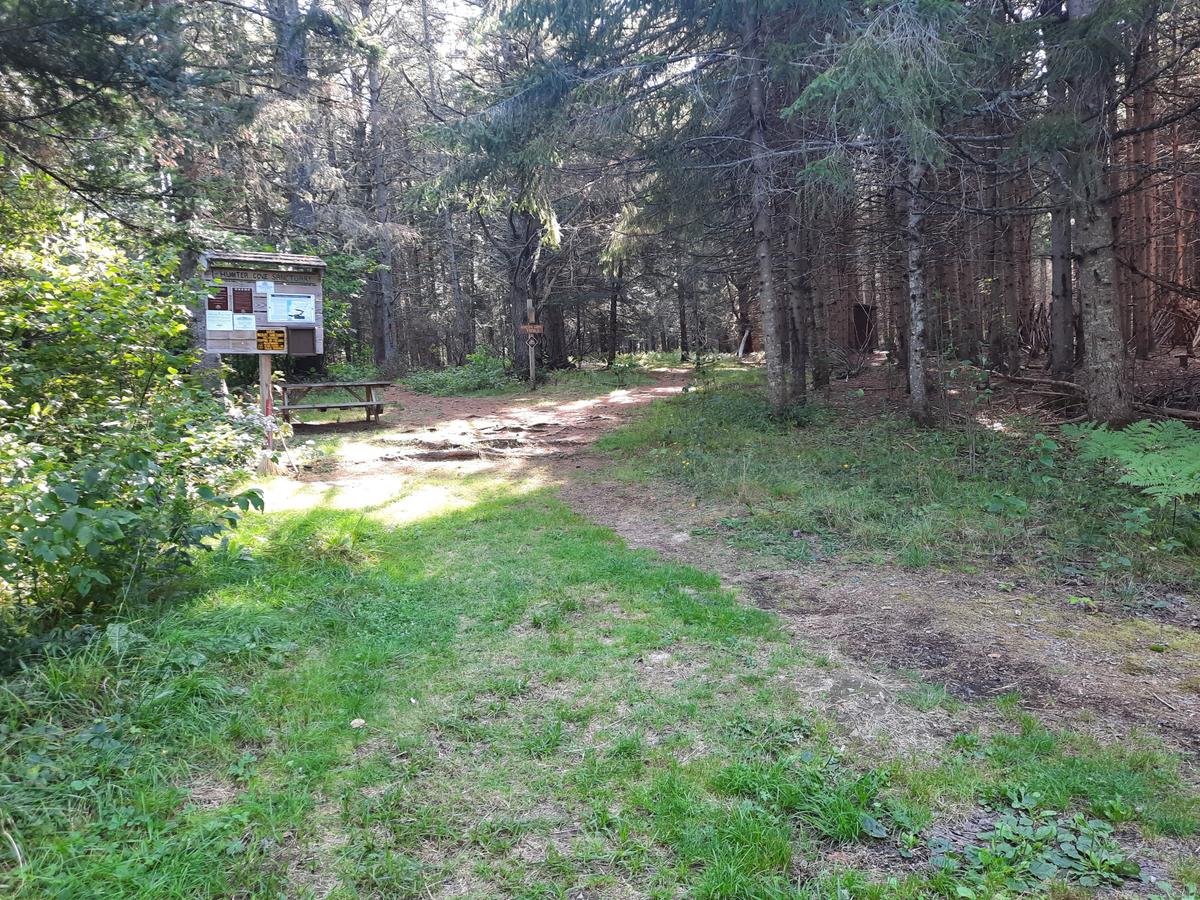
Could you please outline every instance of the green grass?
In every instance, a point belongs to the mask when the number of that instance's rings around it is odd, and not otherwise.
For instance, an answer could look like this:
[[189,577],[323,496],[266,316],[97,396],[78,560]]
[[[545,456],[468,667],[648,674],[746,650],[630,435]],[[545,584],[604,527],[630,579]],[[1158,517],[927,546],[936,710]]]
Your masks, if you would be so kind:
[[961,702],[951,695],[944,685],[917,683],[911,688],[900,693],[899,700],[922,712],[928,712],[937,708],[943,708],[952,713],[961,708]]
[[1066,448],[1044,450],[1029,423],[1015,419],[1000,430],[987,427],[919,429],[902,416],[873,412],[861,420],[816,402],[782,423],[770,417],[758,372],[717,370],[706,375],[706,387],[654,405],[648,414],[600,443],[618,454],[626,478],[669,478],[701,494],[730,501],[734,512],[721,523],[721,531],[735,544],[801,561],[834,555],[913,568],[941,565],[972,571],[988,562],[1094,574],[1116,584],[1151,576],[1191,581],[1200,567],[1200,530],[1179,529],[1180,548],[1164,542],[1160,533],[1144,534],[1130,527],[1126,512],[1146,502],[1092,465],[1081,462]]
[[[478,362],[463,366],[424,370],[411,373],[402,380],[405,387],[416,392],[440,396],[509,396],[528,393],[527,373],[510,370],[502,360],[484,356]],[[676,355],[673,364],[662,358],[664,354],[620,354],[611,369],[598,360],[588,358],[574,368],[538,371],[538,394],[554,396],[559,394],[594,393],[650,383],[651,378],[644,369],[679,363]]]
[[829,853],[847,845],[923,848],[940,817],[1031,798],[1140,831],[1177,836],[1197,833],[1197,807],[1179,781],[1178,760],[1149,743],[1111,747],[1055,731],[1013,711],[1010,728],[988,739],[966,734],[943,753],[922,759],[884,760],[855,749],[790,686],[823,663],[790,645],[773,616],[738,603],[713,576],[626,548],[611,532],[575,517],[553,494],[476,476],[436,485],[465,500],[398,528],[388,523],[388,504],[365,510],[314,509],[254,517],[232,541],[202,559],[181,601],[108,626],[83,649],[58,651],[0,686],[0,894],[7,896],[301,896],[337,884],[336,896],[425,896],[444,888],[497,896],[538,897],[609,891],[656,897],[955,897],[966,886],[998,898],[1015,865],[961,863],[960,871],[856,871],[829,863]]

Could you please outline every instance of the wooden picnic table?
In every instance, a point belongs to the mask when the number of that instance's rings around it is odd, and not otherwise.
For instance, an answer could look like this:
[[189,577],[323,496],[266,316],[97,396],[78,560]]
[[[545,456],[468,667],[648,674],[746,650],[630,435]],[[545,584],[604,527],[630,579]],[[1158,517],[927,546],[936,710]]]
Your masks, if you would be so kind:
[[[380,393],[383,388],[393,386],[391,381],[379,380],[374,381],[330,382],[320,383],[310,382],[282,384],[283,402],[277,409],[282,414],[285,421],[290,421],[290,415],[293,411],[365,408],[367,422],[378,421],[384,405],[390,402],[383,399]],[[304,399],[310,391],[342,389],[355,399],[351,401],[322,400],[318,402],[304,403]]]

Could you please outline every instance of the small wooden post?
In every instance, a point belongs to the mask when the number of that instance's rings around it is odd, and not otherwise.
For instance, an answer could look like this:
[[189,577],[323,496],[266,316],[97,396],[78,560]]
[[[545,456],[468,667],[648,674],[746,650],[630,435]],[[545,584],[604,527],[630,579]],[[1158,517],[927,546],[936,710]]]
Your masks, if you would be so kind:
[[[529,381],[531,390],[536,389],[536,349],[537,341],[536,337],[533,333],[529,333],[526,337],[528,350],[529,368]],[[531,301],[527,307],[527,323],[532,326],[534,324],[535,312]]]
[[[268,418],[272,416],[273,410],[272,383],[272,363],[270,354],[263,353],[259,355],[259,389],[261,410],[264,416]],[[273,427],[269,420],[266,429],[266,446],[268,450],[274,450]]]

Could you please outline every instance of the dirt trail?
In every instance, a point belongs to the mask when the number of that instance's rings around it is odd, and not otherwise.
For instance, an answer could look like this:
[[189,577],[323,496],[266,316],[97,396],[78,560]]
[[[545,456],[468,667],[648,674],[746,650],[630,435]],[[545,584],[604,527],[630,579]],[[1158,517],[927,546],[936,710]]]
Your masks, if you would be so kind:
[[656,370],[652,382],[585,397],[551,391],[531,396],[432,397],[395,388],[389,390],[385,398],[398,404],[386,408],[380,427],[366,428],[361,420],[325,425],[297,425],[297,439],[336,432],[347,435],[335,464],[314,467],[305,478],[368,477],[383,467],[395,470],[451,463],[450,471],[486,469],[509,460],[526,467],[531,463],[583,454],[603,434],[625,424],[636,410],[654,400],[680,392],[691,374],[685,369]]
[[[615,482],[606,472],[608,461],[591,446],[602,434],[624,424],[642,405],[680,391],[690,376],[688,370],[660,370],[651,383],[592,397],[430,397],[397,390],[389,397],[403,404],[384,415],[383,428],[365,431],[360,425],[332,426],[333,431],[355,429],[334,466],[316,466],[303,479],[342,487],[382,477],[421,473],[460,474],[488,471],[560,485],[563,498],[584,517],[611,527],[629,543],[715,573],[753,603],[777,613],[796,640],[835,664],[806,691],[861,739],[903,750],[930,746],[974,723],[985,726],[995,715],[992,704],[974,704],[954,718],[939,709],[920,713],[898,700],[915,679],[941,686],[957,698],[978,702],[1014,692],[1048,719],[1114,741],[1137,729],[1154,733],[1185,752],[1200,750],[1200,648],[1194,604],[1178,597],[1170,621],[1114,615],[1069,605],[1069,588],[995,572],[972,575],[822,561],[796,568],[733,547],[710,532],[733,510],[687,495],[667,484]],[[299,428],[300,435],[331,428]]]

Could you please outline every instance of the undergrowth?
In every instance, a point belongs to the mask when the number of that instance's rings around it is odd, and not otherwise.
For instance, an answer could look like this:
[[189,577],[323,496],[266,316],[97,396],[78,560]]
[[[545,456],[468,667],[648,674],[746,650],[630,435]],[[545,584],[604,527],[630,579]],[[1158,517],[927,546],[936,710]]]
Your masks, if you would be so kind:
[[874,413],[863,418],[841,411],[815,402],[782,421],[769,414],[758,372],[715,371],[706,377],[707,386],[653,405],[647,414],[600,443],[619,454],[627,477],[665,477],[686,485],[697,493],[733,501],[736,511],[720,525],[733,542],[799,560],[834,554],[907,566],[952,565],[968,570],[987,562],[1092,574],[1118,587],[1138,578],[1194,580],[1200,551],[1200,531],[1195,520],[1179,515],[1170,540],[1163,530],[1166,520],[1148,518],[1137,495],[1102,470],[1019,419],[992,427],[921,429],[899,415]]
[[501,392],[514,386],[516,379],[507,362],[483,348],[469,355],[466,365],[414,371],[401,380],[407,388],[415,392],[439,396],[449,396],[463,394]]

